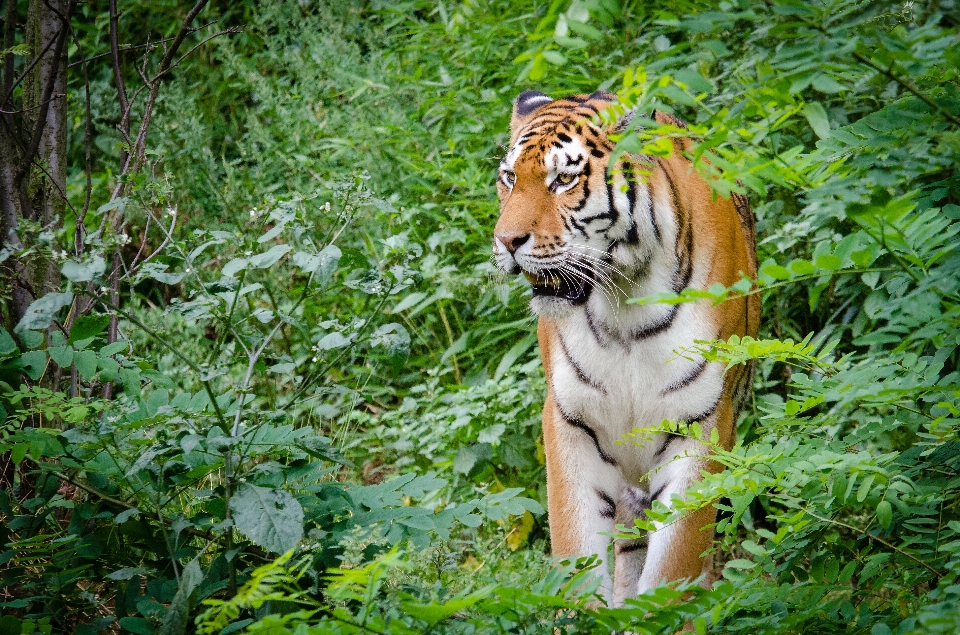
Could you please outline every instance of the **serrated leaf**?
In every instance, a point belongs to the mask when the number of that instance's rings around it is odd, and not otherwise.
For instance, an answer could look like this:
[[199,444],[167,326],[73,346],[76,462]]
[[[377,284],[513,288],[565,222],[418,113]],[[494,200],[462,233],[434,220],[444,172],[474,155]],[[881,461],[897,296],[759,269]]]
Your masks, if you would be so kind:
[[265,488],[243,483],[229,502],[234,515],[234,522],[237,529],[254,543],[274,553],[284,553],[296,547],[303,536],[303,510],[299,502],[290,494],[284,490]]
[[153,279],[164,284],[179,284],[187,274],[185,273],[171,273],[167,272],[168,265],[163,263],[155,262],[148,262],[140,268],[136,275],[137,280],[142,280],[148,278]]
[[197,559],[193,559],[181,571],[179,584],[175,595],[170,604],[169,609],[165,615],[158,631],[158,635],[182,635],[186,632],[186,628],[192,606],[191,595],[203,580],[204,576]]

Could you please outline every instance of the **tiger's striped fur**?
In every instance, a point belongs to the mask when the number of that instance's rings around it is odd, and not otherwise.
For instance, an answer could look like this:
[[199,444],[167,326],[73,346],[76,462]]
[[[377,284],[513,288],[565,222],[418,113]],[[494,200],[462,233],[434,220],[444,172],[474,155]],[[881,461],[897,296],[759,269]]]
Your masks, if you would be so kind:
[[[655,427],[665,419],[700,422],[706,431],[716,427],[723,448],[734,444],[736,419],[750,392],[752,367],[737,366],[724,373],[723,365],[676,354],[699,340],[758,333],[759,301],[755,295],[713,306],[708,303],[633,305],[624,300],[660,292],[734,284],[745,274],[755,278],[757,269],[752,211],[745,197],[717,198],[680,152],[688,142],[677,140],[671,157],[622,156],[615,165],[608,165],[614,145],[595,117],[616,98],[605,91],[555,100],[529,90],[515,100],[509,149],[501,164],[498,185],[501,213],[494,234],[494,259],[506,273],[524,273],[533,285],[532,310],[539,315],[538,337],[549,386],[543,413],[550,531],[553,550],[556,555],[596,554],[610,566],[610,551],[616,563],[600,587],[609,604],[622,605],[623,600],[665,581],[699,577],[706,567],[701,556],[712,545],[715,509],[706,507],[652,533],[646,542],[626,541],[614,545],[600,532],[612,532],[616,523],[631,525],[656,499],[668,504],[698,478],[701,470],[717,470],[705,447],[690,438],[659,433],[639,446],[625,436],[634,429]],[[656,121],[683,126],[678,120],[658,111]]]

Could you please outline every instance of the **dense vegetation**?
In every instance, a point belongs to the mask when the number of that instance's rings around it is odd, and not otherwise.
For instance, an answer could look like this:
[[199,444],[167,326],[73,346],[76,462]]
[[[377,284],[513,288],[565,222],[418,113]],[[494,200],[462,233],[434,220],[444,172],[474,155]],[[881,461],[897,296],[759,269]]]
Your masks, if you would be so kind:
[[[170,0],[137,5],[6,0],[0,165],[24,166],[3,188],[3,323],[0,333],[0,633],[341,633],[608,632],[673,633],[689,622],[699,633],[960,633],[960,146],[960,38],[955,1],[790,0],[501,2],[199,3],[195,12]],[[670,110],[691,124],[684,132],[639,118],[618,146],[626,152],[663,152],[663,137],[688,135],[697,142],[693,159],[719,193],[746,192],[757,214],[761,278],[728,288],[639,301],[720,301],[746,292],[763,294],[761,341],[706,342],[704,352],[730,364],[759,359],[754,400],[732,452],[716,451],[726,470],[702,482],[676,509],[654,508],[652,520],[711,503],[720,507],[714,588],[663,586],[622,609],[592,608],[590,563],[550,560],[538,415],[545,388],[523,282],[497,274],[488,259],[497,211],[493,184],[514,96],[526,87],[560,95],[606,88],[640,112]],[[54,156],[31,150],[37,112],[54,112],[63,104],[63,198]],[[31,14],[54,5],[71,26],[40,51]],[[66,58],[61,96],[30,74],[33,59],[58,53]]]

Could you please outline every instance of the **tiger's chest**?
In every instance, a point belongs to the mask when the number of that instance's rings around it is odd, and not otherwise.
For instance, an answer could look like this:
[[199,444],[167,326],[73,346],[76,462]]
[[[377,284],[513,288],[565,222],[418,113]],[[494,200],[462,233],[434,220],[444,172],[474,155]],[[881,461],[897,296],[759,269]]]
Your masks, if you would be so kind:
[[614,315],[603,310],[605,305],[592,301],[565,318],[553,322],[550,356],[551,389],[561,411],[583,422],[595,432],[598,442],[620,467],[626,478],[635,480],[656,466],[660,458],[657,453],[665,438],[663,433],[642,430],[659,427],[663,420],[692,421],[713,411],[723,391],[723,367],[716,363],[708,363],[693,349],[695,340],[712,340],[717,334],[708,308],[696,304],[633,306]]

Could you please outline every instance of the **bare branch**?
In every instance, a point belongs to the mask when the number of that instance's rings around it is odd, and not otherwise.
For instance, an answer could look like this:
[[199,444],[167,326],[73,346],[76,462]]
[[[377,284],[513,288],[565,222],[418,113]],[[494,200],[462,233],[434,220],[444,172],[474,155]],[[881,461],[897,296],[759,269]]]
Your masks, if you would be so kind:
[[168,70],[172,70],[178,66],[182,61],[204,44],[217,37],[228,34],[237,34],[242,31],[241,27],[231,27],[211,35],[206,38],[193,47],[176,61],[171,66]]
[[[199,0],[185,17],[180,29],[160,62],[157,72],[148,83],[149,91],[142,115],[137,137],[130,150],[128,159],[123,167],[122,174],[126,175],[134,173],[141,167],[147,134],[151,121],[154,108],[159,91],[160,79],[170,70],[173,59],[184,40],[187,36],[195,31],[190,24],[204,8],[209,0]],[[125,184],[121,181],[114,190],[112,199],[122,196]]]
[[[153,44],[144,44],[123,46],[118,49],[120,53],[136,50],[158,44],[163,44],[173,40],[175,36],[162,39]],[[90,63],[96,61],[105,57],[112,56],[112,50],[86,58],[86,62]],[[191,33],[199,31],[212,25],[218,23],[219,18],[199,27],[191,28]],[[68,64],[68,68],[72,68],[81,64],[82,60]]]
[[[120,131],[125,141],[129,143],[130,115],[130,107],[122,74],[118,41],[119,16],[117,9],[116,0],[109,0],[109,7],[109,36],[115,85],[117,90],[121,112]],[[121,167],[126,161],[125,151],[121,151]]]
[[85,161],[85,172],[86,182],[84,204],[80,213],[76,216],[75,229],[75,254],[79,255],[83,250],[84,221],[90,205],[92,193],[92,154],[91,150],[92,140],[92,116],[88,61],[84,54],[79,38],[71,26],[74,41],[81,59],[84,82],[85,102],[85,122],[84,139]]
[[51,99],[46,102],[27,108],[23,108],[10,111],[0,108],[0,114],[11,115],[24,113],[46,107],[51,103],[66,96],[64,93],[57,93],[52,95]]

